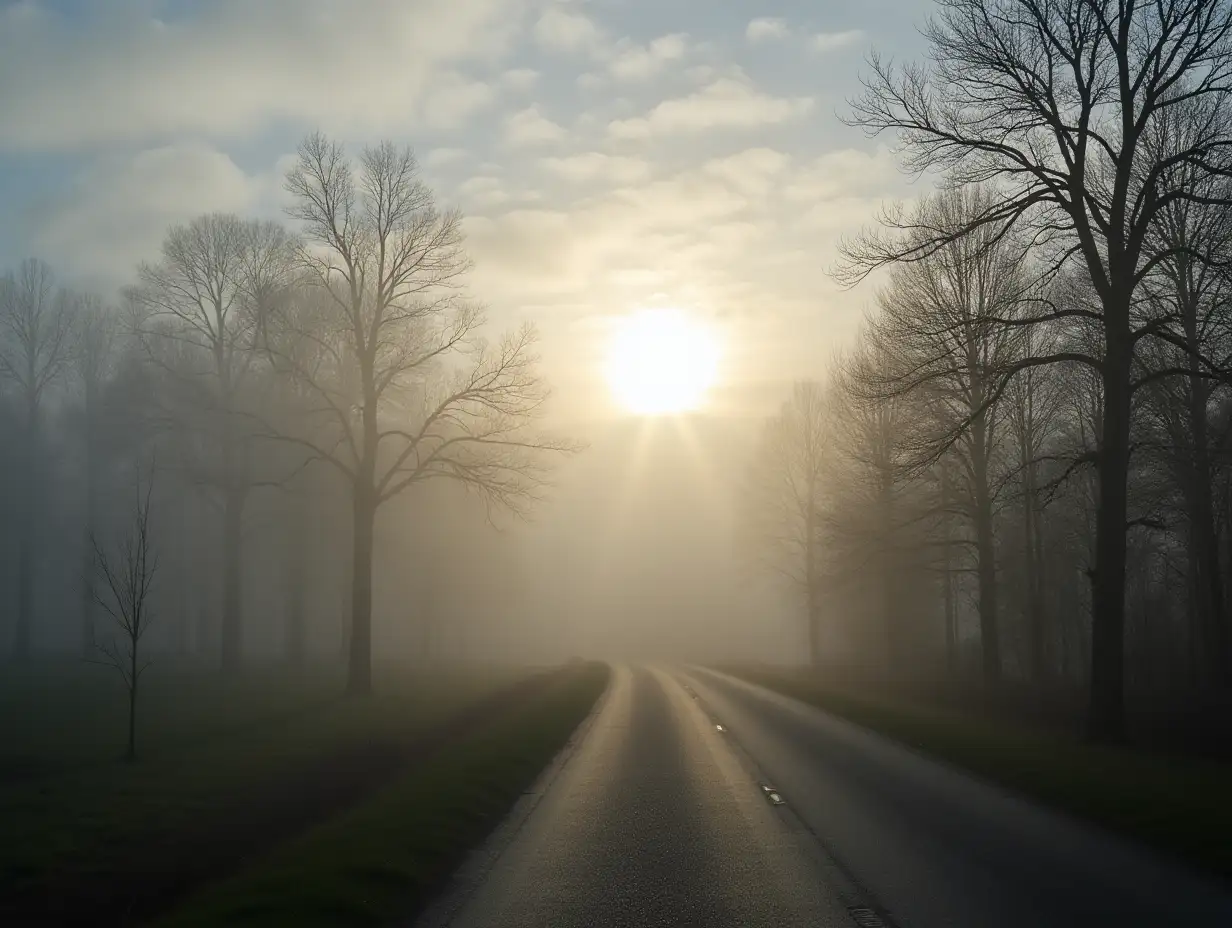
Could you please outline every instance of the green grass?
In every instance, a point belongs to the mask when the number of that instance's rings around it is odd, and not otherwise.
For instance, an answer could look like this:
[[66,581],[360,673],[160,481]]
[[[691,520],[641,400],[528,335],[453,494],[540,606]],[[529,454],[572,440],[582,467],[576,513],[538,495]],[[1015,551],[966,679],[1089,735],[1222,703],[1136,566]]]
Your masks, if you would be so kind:
[[807,673],[758,669],[732,669],[737,675],[812,704],[917,749],[1086,820],[1172,853],[1223,878],[1232,878],[1232,789],[1232,764],[1081,743],[1057,733],[930,706],[887,699],[830,686]]
[[[98,892],[156,896],[159,880],[170,886],[198,865],[197,847],[212,843],[211,854],[232,860],[225,850],[228,840],[244,851],[278,835],[262,832],[262,815],[294,786],[329,775],[330,765],[363,755],[373,765],[447,724],[466,709],[530,676],[525,669],[462,668],[406,671],[391,667],[378,677],[376,695],[362,700],[337,699],[339,679],[329,674],[299,679],[275,673],[266,679],[153,678],[140,711],[149,731],[139,739],[139,761],[129,765],[118,760],[123,744],[123,693],[114,707],[103,680],[58,677],[66,688],[52,699],[54,674],[40,679],[5,680],[0,699],[6,711],[0,730],[11,756],[32,757],[43,772],[10,777],[0,791],[0,914],[22,899],[64,898]],[[37,718],[67,740],[80,739],[86,745],[60,745],[40,732]],[[118,725],[102,721],[113,712],[121,717]],[[106,728],[106,739],[90,731],[93,726]],[[334,813],[325,801],[322,816]]]
[[501,712],[359,807],[319,826],[299,840],[254,863],[246,872],[195,897],[182,909],[156,924],[165,928],[218,925],[370,926],[413,914],[426,901],[470,849],[490,831],[563,744],[591,708],[606,684],[608,668],[591,664],[567,669],[542,692]]

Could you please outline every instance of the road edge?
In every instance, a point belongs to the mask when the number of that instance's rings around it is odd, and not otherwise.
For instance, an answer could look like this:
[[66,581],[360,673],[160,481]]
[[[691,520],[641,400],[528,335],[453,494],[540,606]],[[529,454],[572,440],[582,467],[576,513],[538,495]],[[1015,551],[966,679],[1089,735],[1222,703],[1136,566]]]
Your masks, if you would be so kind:
[[564,745],[540,773],[532,784],[515,803],[507,815],[479,845],[468,853],[464,861],[454,872],[437,898],[416,917],[396,923],[399,928],[446,928],[474,895],[517,836],[585,738],[596,720],[608,704],[613,688],[613,680],[619,668],[606,661],[609,670],[607,683],[588,714],[575,728]]

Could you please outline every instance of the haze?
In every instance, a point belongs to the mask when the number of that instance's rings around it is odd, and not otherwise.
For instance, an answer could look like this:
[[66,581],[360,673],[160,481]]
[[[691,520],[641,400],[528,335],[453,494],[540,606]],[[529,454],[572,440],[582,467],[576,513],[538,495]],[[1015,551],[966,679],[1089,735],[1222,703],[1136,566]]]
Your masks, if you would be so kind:
[[0,0],[0,922],[18,924],[554,926],[671,924],[1013,928],[1231,923],[1232,719],[1232,0],[871,0],[857,4],[696,0]]

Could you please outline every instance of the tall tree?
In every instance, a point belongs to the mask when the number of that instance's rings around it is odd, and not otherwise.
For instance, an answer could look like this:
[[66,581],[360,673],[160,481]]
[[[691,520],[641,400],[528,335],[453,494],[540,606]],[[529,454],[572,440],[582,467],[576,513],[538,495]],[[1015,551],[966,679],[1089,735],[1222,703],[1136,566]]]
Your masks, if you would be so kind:
[[174,413],[170,419],[179,425],[190,421],[201,434],[195,436],[197,451],[187,463],[195,480],[217,494],[223,512],[218,558],[222,568],[221,666],[233,671],[242,660],[243,640],[242,603],[244,509],[256,480],[251,464],[251,428],[243,409],[259,335],[260,301],[270,298],[278,274],[288,270],[291,244],[284,230],[275,223],[242,220],[235,215],[213,213],[168,231],[159,262],[142,264],[138,271],[139,283],[128,294],[138,314],[137,330],[151,357],[180,388],[181,397],[194,414]]
[[116,342],[117,328],[115,314],[94,295],[85,295],[82,300],[77,329],[76,373],[80,382],[82,411],[83,473],[85,492],[83,520],[85,538],[81,604],[81,630],[83,654],[92,656],[95,646],[95,564],[91,541],[97,528],[101,478],[103,469],[102,452],[107,424],[105,405],[107,387],[114,372],[117,358]]
[[362,151],[356,171],[341,145],[317,133],[306,138],[285,184],[294,201],[289,214],[301,223],[304,241],[297,260],[307,279],[297,299],[284,300],[266,325],[270,359],[311,397],[306,408],[310,428],[280,433],[282,438],[305,447],[344,478],[350,491],[353,523],[348,691],[359,695],[371,691],[373,545],[377,508],[418,481],[440,479],[454,480],[481,494],[489,504],[520,510],[536,500],[548,467],[543,453],[571,451],[573,445],[529,430],[549,393],[537,372],[533,330],[524,328],[489,347],[479,336],[484,319],[479,307],[465,298],[463,283],[468,268],[459,213],[438,209],[432,192],[421,180],[413,153],[387,142]]
[[[1204,197],[1192,186],[1197,175],[1224,171],[1232,136],[1228,97],[1232,86],[1232,3],[1222,0],[1048,0],[938,0],[939,11],[923,32],[929,45],[929,64],[899,69],[877,58],[851,120],[874,135],[889,131],[898,137],[906,168],[916,173],[942,172],[954,183],[994,183],[1000,194],[980,214],[957,228],[915,229],[898,212],[885,215],[888,227],[910,235],[872,235],[847,245],[853,279],[887,262],[918,260],[943,244],[989,226],[997,233],[1016,228],[1051,254],[1056,267],[1074,260],[1086,268],[1099,299],[1095,309],[1069,307],[1040,315],[1041,319],[1081,316],[1096,326],[1101,339],[1097,352],[1061,352],[1020,360],[1018,369],[1052,363],[1085,364],[1099,375],[1103,395],[1098,456],[1099,495],[1093,589],[1093,633],[1088,730],[1095,740],[1124,738],[1124,631],[1131,398],[1146,381],[1136,362],[1139,344],[1153,337],[1185,345],[1175,326],[1141,315],[1137,298],[1142,281],[1166,254],[1147,252],[1148,233],[1171,204]],[[1198,99],[1207,116],[1191,133],[1176,134],[1167,150],[1149,144],[1157,125]]]
[[[880,314],[869,331],[877,344],[884,364],[866,370],[867,378],[859,387],[888,396],[917,392],[929,421],[914,430],[916,463],[927,465],[949,451],[956,464],[963,514],[969,519],[975,538],[983,674],[986,682],[996,684],[1002,671],[996,556],[993,522],[994,482],[993,461],[1004,422],[994,396],[1000,374],[1010,361],[1017,330],[995,320],[1016,318],[1025,295],[1021,266],[1022,250],[1013,239],[986,226],[970,234],[942,243],[923,259],[895,267],[879,296]],[[960,228],[986,211],[994,198],[990,190],[974,187],[945,191],[922,202],[910,222],[917,228]]]
[[77,298],[64,289],[56,287],[50,267],[37,259],[26,259],[15,274],[10,273],[0,280],[0,374],[16,388],[23,421],[20,455],[23,485],[18,496],[18,596],[14,653],[21,659],[29,655],[32,639],[37,506],[41,486],[39,475],[40,412],[49,389],[65,374],[72,359],[73,344],[72,335]]
[[829,427],[824,389],[818,382],[807,381],[794,384],[791,398],[784,403],[779,413],[765,423],[750,471],[744,504],[767,564],[790,582],[803,601],[810,660],[815,667],[822,660],[823,596],[821,547],[824,504],[822,497],[823,473],[833,436]]

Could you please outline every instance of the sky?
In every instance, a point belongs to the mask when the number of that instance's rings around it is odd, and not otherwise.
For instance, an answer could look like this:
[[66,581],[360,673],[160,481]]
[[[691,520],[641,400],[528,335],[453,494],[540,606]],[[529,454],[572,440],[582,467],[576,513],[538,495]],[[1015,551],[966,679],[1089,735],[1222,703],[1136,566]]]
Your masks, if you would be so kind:
[[137,261],[154,257],[167,227],[210,209],[278,219],[286,203],[281,180],[304,133],[320,129],[354,149],[385,138],[412,146],[440,199],[463,210],[474,267],[471,291],[488,306],[494,330],[528,318],[540,327],[545,371],[563,397],[598,397],[602,348],[615,318],[639,307],[668,305],[693,313],[720,332],[725,350],[715,404],[758,409],[782,395],[787,379],[818,375],[835,348],[850,336],[873,292],[843,293],[827,275],[839,237],[870,221],[880,201],[913,195],[886,146],[839,122],[871,49],[898,58],[918,57],[927,0],[866,0],[860,3],[730,0],[143,0],[0,2],[0,268],[27,256],[42,257],[67,281],[109,292],[130,280]]

